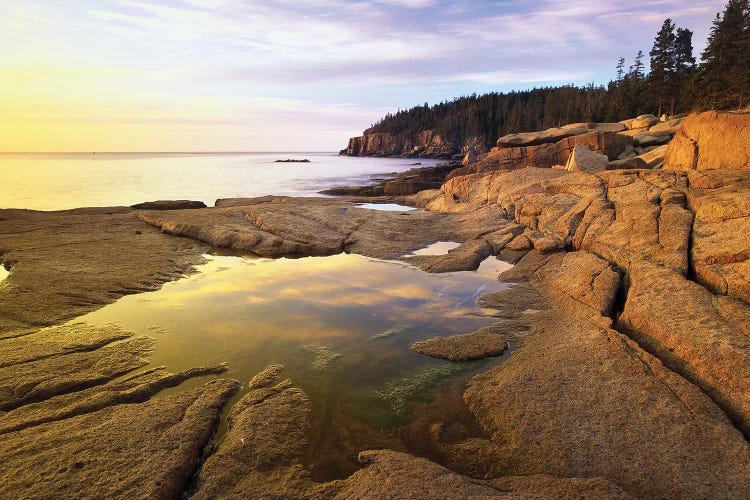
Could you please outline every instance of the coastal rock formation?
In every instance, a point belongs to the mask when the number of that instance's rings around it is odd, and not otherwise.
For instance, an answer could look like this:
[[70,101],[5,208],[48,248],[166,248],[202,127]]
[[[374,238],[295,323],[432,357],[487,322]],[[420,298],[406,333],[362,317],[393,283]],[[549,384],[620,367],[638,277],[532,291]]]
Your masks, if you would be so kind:
[[460,152],[462,146],[448,142],[434,130],[426,130],[414,133],[395,134],[385,133],[376,133],[366,130],[362,136],[351,138],[346,149],[342,150],[341,153],[350,156],[406,157],[424,157],[449,159]]
[[424,241],[462,241],[466,244],[445,256],[410,258],[409,262],[432,272],[441,272],[476,269],[480,262],[491,253],[491,247],[479,234],[505,228],[509,223],[497,217],[497,211],[489,209],[465,222],[459,217],[422,211],[392,212],[367,209],[356,206],[353,200],[272,197],[261,200],[234,200],[236,207],[222,203],[220,208],[200,210],[160,212],[141,212],[138,217],[168,233],[195,238],[215,246],[247,251],[266,257],[305,255],[331,255],[346,251],[379,258],[400,258],[421,246]]
[[715,294],[735,297],[750,303],[750,243],[746,237],[750,228],[750,171],[702,171],[690,172],[688,176],[691,188],[688,194],[688,204],[695,215],[693,230],[692,264],[697,281],[705,286]]
[[510,147],[498,147],[494,148],[478,162],[454,170],[446,176],[447,180],[456,177],[473,173],[522,169],[527,167],[550,168],[556,165],[565,165],[576,146],[583,146],[591,151],[605,155],[609,160],[614,160],[625,151],[627,147],[632,146],[632,139],[616,133],[604,131],[594,131],[568,137],[555,143],[548,143],[532,146]]
[[98,411],[47,423],[0,435],[0,447],[3,451],[0,473],[4,479],[0,485],[0,496],[8,498],[31,497],[66,497],[72,494],[85,497],[131,497],[176,498],[185,490],[204,447],[208,444],[222,408],[238,387],[236,381],[216,380],[201,387],[136,404],[109,406]]
[[161,200],[157,201],[145,202],[130,206],[134,209],[153,210],[168,210],[187,209],[206,208],[205,203],[199,201],[181,200]]
[[399,196],[410,195],[426,189],[436,189],[440,187],[449,173],[461,165],[456,162],[445,162],[432,167],[424,167],[411,169],[374,184],[365,186],[347,186],[331,188],[321,192],[322,194],[352,196]]
[[711,290],[746,300],[744,267],[747,261],[746,243],[739,236],[746,218],[742,200],[748,198],[750,186],[731,172],[694,173],[693,189],[687,173],[670,171],[604,171],[594,175],[546,169],[528,169],[453,178],[444,185],[442,193],[433,197],[427,206],[439,210],[471,212],[477,206],[496,206],[507,212],[512,219],[534,230],[567,242],[572,249],[588,251],[616,266],[623,277],[624,310],[617,325],[673,370],[705,391],[747,436],[750,411],[745,402],[750,400],[750,352],[742,319],[750,312],[748,302],[725,300],[690,280],[691,261],[698,280],[712,285]]
[[[750,485],[746,472],[750,461],[748,444],[711,400],[696,387],[662,366],[660,362],[622,334],[602,326],[602,320],[587,321],[585,316],[561,312],[557,305],[555,310],[536,314],[531,333],[524,338],[522,346],[500,367],[474,378],[465,396],[467,403],[491,435],[492,442],[500,448],[504,461],[495,463],[496,473],[515,475],[548,474],[564,476],[603,476],[636,497],[686,497],[719,496],[727,498],[742,494]],[[660,460],[652,460],[655,452]],[[603,454],[592,450],[607,450]]]
[[508,349],[508,343],[495,329],[488,327],[466,334],[447,337],[435,337],[412,344],[411,348],[418,353],[451,361],[466,361],[500,355]]
[[727,113],[707,112],[689,116],[685,119],[679,132],[671,143],[665,157],[664,168],[673,170],[750,169],[750,113]]
[[56,324],[91,311],[128,294],[159,289],[164,282],[176,279],[204,260],[201,256],[206,246],[194,240],[167,238],[157,230],[140,221],[132,209],[115,207],[82,209],[54,212],[41,212],[25,210],[0,210],[0,263],[11,267],[11,273],[0,285],[0,338],[37,330],[41,326]]
[[307,396],[287,380],[279,381],[279,371],[277,367],[265,370],[260,383],[254,379],[249,385],[250,390],[231,411],[227,436],[201,468],[192,493],[192,498],[239,497],[339,498],[383,498],[446,497],[473,495],[509,498],[534,498],[557,494],[579,496],[606,494],[614,498],[628,498],[623,491],[604,479],[562,478],[543,476],[497,478],[493,481],[481,481],[456,473],[429,460],[389,450],[364,451],[359,454],[359,461],[363,468],[345,479],[323,483],[312,482],[304,466],[304,456],[312,409]]
[[619,132],[626,129],[625,125],[618,123],[574,123],[562,127],[546,129],[546,131],[511,134],[498,138],[496,145],[502,148],[510,147],[531,146],[543,144],[556,143],[563,139],[592,132]]
[[[746,142],[729,143],[727,137],[743,137],[745,114],[689,116],[669,146],[641,152],[640,159],[655,168],[666,149],[665,169],[574,171],[549,168],[544,162],[598,150],[609,162],[635,158],[637,134],[672,133],[679,124],[660,126],[648,115],[627,124],[629,130],[582,132],[552,143],[498,149],[489,156],[510,155],[508,165],[520,166],[534,155],[542,168],[498,168],[501,162],[468,164],[438,189],[422,191],[405,200],[433,211],[385,212],[357,207],[358,199],[272,197],[220,200],[215,208],[171,210],[90,209],[48,213],[0,210],[1,262],[12,271],[0,285],[0,465],[2,497],[66,496],[211,497],[219,496],[324,498],[445,496],[611,498],[743,498],[750,489],[750,270],[750,248],[744,236],[750,228],[750,175],[743,161]],[[477,433],[454,432],[449,421],[424,420],[423,458],[396,450],[365,450],[359,454],[361,469],[340,480],[316,483],[307,467],[313,407],[306,393],[281,378],[283,367],[273,364],[247,383],[247,391],[228,412],[226,437],[216,446],[210,444],[221,411],[240,384],[222,379],[152,397],[191,378],[224,372],[225,366],[200,367],[173,374],[162,368],[145,369],[154,341],[111,326],[99,328],[64,321],[131,293],[151,289],[190,270],[210,244],[271,257],[286,255],[329,255],[343,251],[408,262],[433,272],[475,269],[486,256],[498,255],[517,263],[500,277],[519,284],[480,297],[476,302],[497,324],[465,335],[427,338],[412,347],[428,355],[463,361],[499,353],[512,342],[513,355],[473,379],[462,398],[476,420]],[[434,241],[458,241],[460,246],[444,256],[405,257]],[[590,130],[575,123],[563,130]]]
[[582,171],[590,173],[594,173],[602,170],[606,170],[609,164],[609,160],[607,156],[591,151],[583,145],[577,145],[569,157],[565,166],[565,170],[570,171]]

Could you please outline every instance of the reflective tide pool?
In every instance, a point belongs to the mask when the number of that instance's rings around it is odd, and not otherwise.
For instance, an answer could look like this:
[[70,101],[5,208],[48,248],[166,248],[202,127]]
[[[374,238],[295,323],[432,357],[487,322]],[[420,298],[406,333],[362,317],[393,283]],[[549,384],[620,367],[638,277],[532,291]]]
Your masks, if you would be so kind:
[[[285,365],[284,375],[307,393],[314,406],[314,422],[308,464],[318,480],[341,477],[355,471],[357,451],[385,447],[419,452],[423,446],[412,423],[424,420],[430,412],[443,419],[466,419],[463,429],[473,427],[460,399],[463,385],[470,375],[497,363],[499,359],[470,363],[453,363],[416,354],[408,348],[412,342],[438,335],[462,334],[493,323],[493,318],[486,317],[474,306],[477,296],[506,286],[496,280],[497,271],[508,266],[491,256],[478,273],[463,272],[432,275],[403,264],[344,254],[335,256],[277,260],[215,255],[193,275],[166,285],[159,291],[123,297],[119,301],[78,319],[93,324],[115,323],[128,330],[158,339],[151,366],[164,366],[173,371],[228,362],[230,369],[226,375],[245,383],[271,362]],[[190,381],[195,385],[204,383],[206,379]]]
[[394,203],[360,203],[356,205],[362,208],[374,210],[389,211],[395,211],[399,212],[404,211],[410,211],[417,210],[416,208],[398,204]]

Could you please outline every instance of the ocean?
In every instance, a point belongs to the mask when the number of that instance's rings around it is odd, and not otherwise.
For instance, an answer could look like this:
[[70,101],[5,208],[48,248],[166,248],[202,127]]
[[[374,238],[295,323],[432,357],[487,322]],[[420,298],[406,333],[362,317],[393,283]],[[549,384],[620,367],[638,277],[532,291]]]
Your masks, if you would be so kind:
[[[331,153],[258,152],[254,153],[75,153],[0,153],[0,208],[25,208],[39,210],[58,210],[82,207],[107,206],[127,206],[146,201],[170,199],[186,199],[202,201],[212,207],[217,198],[254,197],[266,195],[319,196],[318,192],[329,187],[366,184],[390,174],[409,170],[419,163],[423,166],[435,165],[438,161],[427,159],[393,159],[349,157]],[[286,159],[309,159],[310,163],[275,163]]]

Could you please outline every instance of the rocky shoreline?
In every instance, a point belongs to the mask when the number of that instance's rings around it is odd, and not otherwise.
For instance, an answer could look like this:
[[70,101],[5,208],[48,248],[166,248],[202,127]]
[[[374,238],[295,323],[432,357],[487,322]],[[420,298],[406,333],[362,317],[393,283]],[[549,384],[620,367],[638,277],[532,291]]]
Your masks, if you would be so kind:
[[[83,496],[352,498],[373,496],[395,498],[489,496],[529,498],[739,498],[750,493],[750,245],[744,235],[750,226],[750,114],[707,113],[661,122],[647,115],[621,124],[583,124],[500,138],[495,149],[457,164],[414,171],[381,186],[330,193],[350,196],[333,198],[264,198],[220,200],[210,209],[179,202],[57,212],[0,210],[0,260],[11,273],[0,284],[0,448],[3,452],[1,497],[65,496],[74,491]],[[463,400],[487,436],[454,440],[439,421],[430,426],[434,461],[388,450],[362,451],[362,469],[345,479],[316,484],[303,464],[312,412],[307,395],[283,377],[283,367],[271,366],[248,383],[251,390],[230,408],[228,433],[219,445],[211,442],[220,414],[240,383],[215,376],[227,367],[208,366],[173,374],[162,368],[136,372],[147,364],[154,340],[114,328],[95,328],[66,322],[131,293],[152,290],[191,271],[211,246],[268,257],[326,255],[348,252],[384,259],[402,259],[430,273],[474,269],[489,255],[517,264],[498,278],[516,285],[481,297],[477,305],[495,311],[496,325],[455,337],[437,337],[412,346],[418,352],[457,361],[501,354],[511,342],[517,348],[503,364],[471,379]],[[458,241],[461,245],[442,256],[402,257],[433,241]],[[409,212],[371,211],[356,204],[372,200],[402,202],[427,209]],[[212,375],[203,386],[156,395],[189,379]]]

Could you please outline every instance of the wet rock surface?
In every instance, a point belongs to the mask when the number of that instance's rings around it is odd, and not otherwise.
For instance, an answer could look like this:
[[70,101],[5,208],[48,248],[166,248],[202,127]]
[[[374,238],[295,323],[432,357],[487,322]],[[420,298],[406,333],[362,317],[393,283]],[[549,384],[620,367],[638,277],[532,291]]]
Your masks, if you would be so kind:
[[411,348],[420,354],[453,361],[466,361],[485,358],[491,356],[499,356],[508,349],[508,343],[497,330],[490,327],[467,334],[447,337],[436,337],[412,344]]
[[176,279],[190,270],[192,266],[203,262],[201,255],[208,247],[194,240],[166,238],[156,229],[140,221],[132,209],[115,207],[70,210],[58,212],[42,212],[23,210],[0,210],[0,262],[12,267],[11,275],[0,283],[0,336],[14,336],[73,318],[112,302],[123,295],[159,289],[164,282]]

